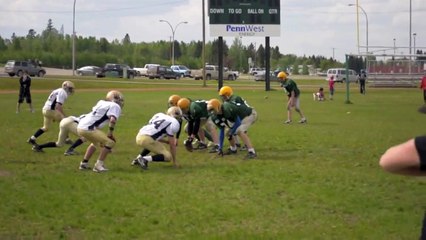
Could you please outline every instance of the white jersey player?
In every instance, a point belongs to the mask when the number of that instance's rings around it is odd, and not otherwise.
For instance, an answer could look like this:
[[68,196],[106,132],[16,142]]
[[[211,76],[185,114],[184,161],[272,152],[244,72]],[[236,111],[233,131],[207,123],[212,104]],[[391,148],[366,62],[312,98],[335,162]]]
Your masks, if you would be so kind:
[[[43,152],[44,147],[45,148],[52,148],[61,147],[65,144],[67,139],[69,135],[69,133],[71,133],[78,137],[77,128],[78,122],[79,124],[80,119],[85,117],[85,115],[81,115],[80,117],[70,116],[65,118],[60,121],[58,138],[56,142],[48,142],[43,144],[37,145],[39,144],[33,145],[33,151],[38,152]],[[74,151],[74,149],[82,144],[85,140],[84,138],[80,137],[65,151],[64,155],[67,156],[74,155],[78,154]]]
[[[153,161],[172,161],[174,166],[178,167],[176,156],[176,135],[180,129],[180,125],[179,121],[182,116],[182,112],[179,107],[174,106],[167,109],[167,114],[161,113],[157,113],[150,119],[148,124],[142,127],[139,131],[136,137],[136,141],[137,145],[143,148],[142,152],[138,156],[132,163],[132,165],[140,165],[145,171],[148,167],[148,162]],[[168,151],[162,142],[169,144],[170,149]],[[155,154],[151,156],[147,156],[151,152]],[[167,141],[163,139],[167,135]]]
[[63,105],[68,97],[70,95],[74,93],[75,85],[70,81],[66,81],[62,83],[62,88],[59,88],[51,92],[42,110],[43,115],[44,119],[43,127],[42,127],[35,132],[33,136],[32,136],[26,141],[32,145],[36,145],[36,140],[39,136],[48,131],[53,121],[57,121],[58,122],[62,120],[65,116],[63,109]]
[[[81,119],[77,127],[78,136],[83,137],[91,143],[87,150],[79,168],[82,170],[89,169],[88,162],[98,146],[102,148],[97,161],[92,171],[99,172],[103,172],[109,170],[104,167],[104,161],[108,154],[115,144],[115,139],[113,135],[114,127],[121,113],[121,110],[124,104],[124,96],[118,91],[113,90],[108,92],[105,100],[100,100],[85,117]],[[109,126],[108,134],[106,134],[102,131],[100,129],[106,125],[107,123]]]

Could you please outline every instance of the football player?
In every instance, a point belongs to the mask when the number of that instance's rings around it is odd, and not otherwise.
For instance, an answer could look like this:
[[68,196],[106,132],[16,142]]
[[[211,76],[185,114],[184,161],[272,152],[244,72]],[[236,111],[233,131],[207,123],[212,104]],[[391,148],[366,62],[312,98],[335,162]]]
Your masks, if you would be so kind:
[[[233,90],[231,87],[227,86],[223,86],[219,91],[219,95],[221,98],[223,102],[230,102],[236,104],[244,104],[250,107],[246,101],[241,97],[233,94]],[[247,150],[247,146],[243,146],[241,147],[238,136],[233,136],[235,137],[236,145],[240,150]]]
[[62,120],[66,116],[63,110],[63,105],[68,97],[68,96],[73,94],[75,90],[75,85],[70,81],[64,81],[61,88],[56,89],[51,92],[42,110],[43,117],[44,119],[43,126],[35,132],[33,136],[32,136],[26,141],[32,145],[36,145],[36,140],[39,136],[48,131],[53,121],[57,121],[58,122]]
[[[79,169],[82,170],[90,169],[88,162],[98,147],[102,148],[101,149],[98,159],[93,168],[93,171],[98,173],[108,171],[108,169],[104,166],[104,162],[108,154],[115,145],[116,141],[113,135],[116,123],[121,113],[121,111],[124,105],[124,97],[121,92],[114,90],[107,92],[105,100],[99,100],[90,113],[86,114],[86,116],[79,121],[77,128],[77,132],[80,137],[83,137],[91,143],[87,149],[82,162],[80,164]],[[108,124],[109,128],[107,134],[100,130],[103,127]]]
[[286,91],[288,96],[287,113],[287,120],[283,123],[287,124],[291,124],[292,120],[292,114],[291,109],[293,108],[300,114],[301,118],[302,119],[298,122],[301,123],[307,123],[307,120],[304,115],[301,109],[300,108],[300,98],[299,100],[300,91],[297,86],[297,85],[293,80],[288,78],[287,74],[284,72],[279,72],[277,76],[281,83],[281,85]]
[[[182,117],[182,112],[180,108],[172,105],[167,111],[167,113],[157,113],[149,120],[148,124],[142,127],[139,131],[136,137],[136,144],[143,148],[140,154],[133,160],[132,165],[139,165],[142,169],[147,170],[148,168],[148,162],[154,161],[157,162],[172,161],[174,167],[178,167],[176,155],[176,139],[175,137],[180,128],[179,122]],[[163,143],[169,144],[169,149],[168,151]],[[155,155],[148,156],[151,151]],[[163,138],[167,136],[167,141]]]
[[[251,108],[244,104],[235,104],[230,102],[226,102],[222,104],[218,99],[210,99],[207,105],[207,110],[209,111],[211,118],[215,125],[219,127],[220,131],[219,144],[219,155],[228,155],[237,153],[237,147],[234,138],[235,135],[238,135],[246,146],[248,150],[248,154],[246,155],[245,159],[252,159],[257,157],[254,147],[252,145],[247,133],[248,128],[257,120],[257,113],[255,109]],[[222,150],[225,133],[225,128],[227,125],[230,129],[227,134],[231,146],[225,154]],[[230,122],[231,124],[227,123]]]
[[211,120],[207,111],[207,102],[204,100],[200,100],[192,101],[186,98],[181,98],[178,102],[178,106],[182,111],[184,116],[188,122],[187,130],[188,138],[185,142],[186,149],[189,151],[192,151],[192,143],[198,134],[199,139],[199,143],[196,149],[206,149],[208,145],[204,142],[206,137],[203,128],[205,126],[213,141],[214,145],[209,152],[214,153],[218,151],[219,147],[219,141],[214,123]]
[[70,116],[65,118],[60,121],[59,128],[59,133],[58,138],[56,142],[48,142],[44,144],[39,145],[37,144],[33,145],[33,151],[38,152],[43,152],[43,149],[46,148],[62,147],[66,141],[70,133],[74,134],[75,136],[80,137],[65,151],[64,155],[67,156],[74,155],[78,154],[74,151],[75,148],[79,146],[86,141],[85,140],[84,138],[78,136],[77,130],[77,126],[81,118],[82,118],[86,115],[81,115],[80,117]]

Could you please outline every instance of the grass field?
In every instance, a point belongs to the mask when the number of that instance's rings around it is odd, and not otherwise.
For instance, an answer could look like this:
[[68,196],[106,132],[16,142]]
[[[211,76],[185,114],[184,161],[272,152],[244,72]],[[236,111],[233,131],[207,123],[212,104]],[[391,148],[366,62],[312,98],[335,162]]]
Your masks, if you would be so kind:
[[[89,112],[92,106],[111,89],[119,89],[125,94],[125,107],[116,127],[117,146],[105,161],[110,172],[101,174],[77,170],[83,155],[67,157],[63,155],[66,147],[59,149],[46,149],[46,153],[34,153],[26,141],[42,124],[41,108],[50,91],[59,87],[64,78],[33,79],[33,99],[37,112],[31,115],[25,103],[20,114],[15,114],[18,84],[17,78],[0,78],[0,99],[2,128],[0,154],[0,239],[387,239],[418,239],[425,206],[425,181],[420,178],[409,178],[385,173],[378,166],[378,158],[390,146],[426,132],[425,116],[416,112],[422,101],[420,89],[379,89],[367,88],[367,96],[360,95],[355,84],[351,85],[350,99],[353,104],[346,104],[345,86],[338,83],[334,101],[314,102],[311,94],[321,86],[326,87],[325,80],[297,80],[302,91],[301,106],[308,119],[308,124],[284,125],[286,97],[276,83],[272,83],[272,91],[265,92],[262,84],[249,81],[225,82],[234,88],[234,93],[245,98],[258,111],[259,119],[248,131],[258,155],[258,159],[244,161],[245,151],[237,155],[220,158],[206,152],[187,153],[181,144],[178,151],[179,169],[172,168],[170,163],[151,163],[148,172],[130,166],[130,161],[141,151],[134,142],[137,132],[155,112],[165,111],[168,96],[172,94],[207,100],[217,96],[215,81],[209,81],[207,87],[201,87],[202,81],[186,80],[134,80],[130,81],[106,80],[97,83],[93,78],[75,79],[76,93],[65,103],[65,112],[71,116]],[[38,143],[56,140],[58,129],[56,124],[51,130],[40,137]],[[88,145],[84,144],[76,151],[83,153]],[[299,120],[295,114],[294,123]]]

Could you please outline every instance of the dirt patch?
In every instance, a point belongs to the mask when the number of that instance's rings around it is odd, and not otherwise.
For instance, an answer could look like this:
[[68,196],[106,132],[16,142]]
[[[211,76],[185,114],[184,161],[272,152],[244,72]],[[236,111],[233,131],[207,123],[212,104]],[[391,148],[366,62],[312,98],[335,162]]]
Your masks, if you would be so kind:
[[12,175],[9,171],[1,170],[0,168],[0,177],[7,177]]

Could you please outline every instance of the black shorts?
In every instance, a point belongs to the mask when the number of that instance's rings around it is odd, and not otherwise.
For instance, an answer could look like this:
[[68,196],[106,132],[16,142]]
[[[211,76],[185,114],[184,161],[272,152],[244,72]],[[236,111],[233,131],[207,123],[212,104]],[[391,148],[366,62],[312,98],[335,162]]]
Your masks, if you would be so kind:
[[26,99],[26,103],[32,103],[32,101],[30,92],[26,91],[20,91],[18,101],[18,103],[23,103],[24,99]]
[[414,139],[416,148],[420,158],[420,170],[422,171],[426,171],[426,136],[419,136]]

